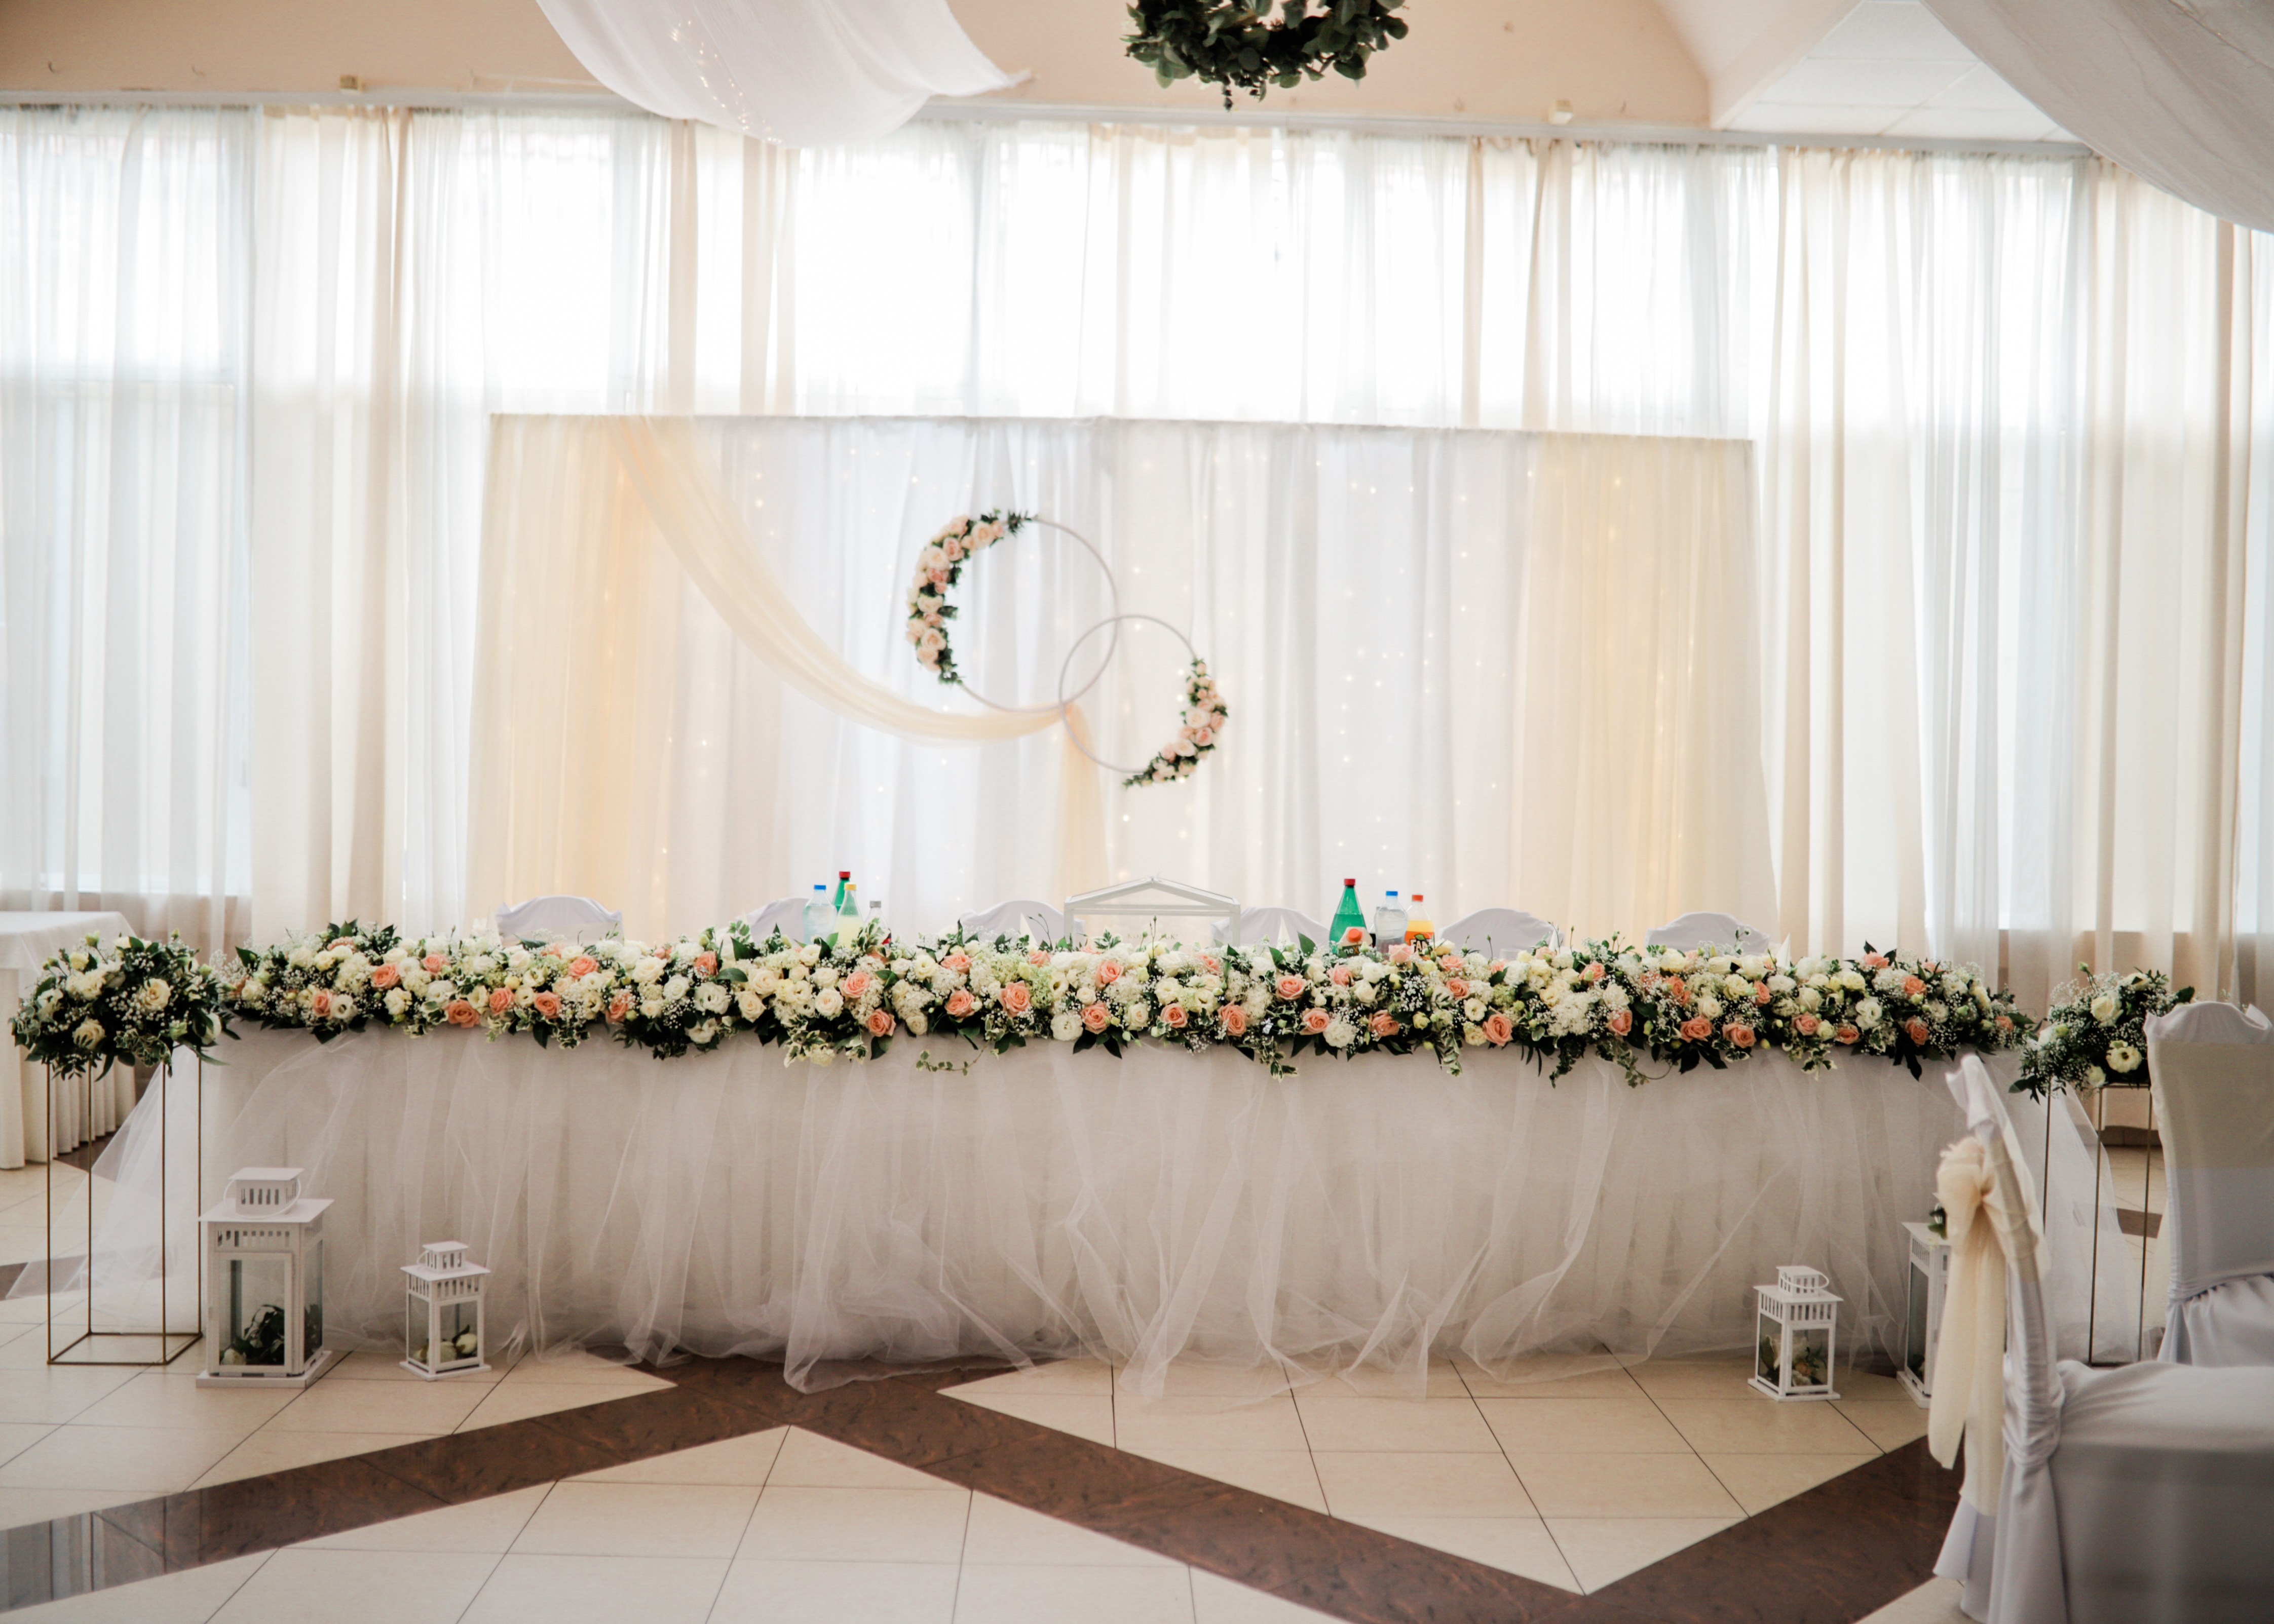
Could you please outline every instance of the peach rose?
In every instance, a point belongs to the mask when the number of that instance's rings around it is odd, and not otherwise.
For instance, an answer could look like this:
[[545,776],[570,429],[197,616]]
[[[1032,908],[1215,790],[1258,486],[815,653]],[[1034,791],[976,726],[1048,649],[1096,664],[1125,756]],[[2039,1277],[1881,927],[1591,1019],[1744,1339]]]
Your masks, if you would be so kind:
[[1914,975],[1907,977],[1903,983],[1902,990],[1907,996],[1916,997],[1927,991],[1927,983],[1918,976]]
[[1607,974],[1606,966],[1598,961],[1589,963],[1582,972],[1583,980],[1592,982],[1600,981]]
[[692,962],[698,973],[705,976],[715,974],[719,963],[718,955],[713,951],[706,951],[697,955]]
[[401,981],[401,974],[397,966],[393,964],[382,964],[375,968],[371,978],[372,985],[376,989],[382,990],[395,987]]
[[1851,1045],[1858,1041],[1861,1034],[1859,1029],[1851,1024],[1843,1023],[1837,1027],[1834,1033],[1834,1038],[1836,1041],[1844,1045]]
[[1384,1038],[1395,1036],[1398,1030],[1398,1024],[1394,1017],[1387,1011],[1377,1011],[1369,1017],[1367,1025],[1375,1036]]
[[2014,1023],[2009,1017],[2001,1014],[1996,1017],[1995,1023],[1997,1028],[2002,1032],[2011,1030]]
[[1316,1034],[1323,1032],[1331,1020],[1329,1014],[1324,1009],[1314,1008],[1304,1011],[1301,1019],[1302,1030],[1306,1034]]
[[928,583],[935,587],[944,587],[949,583],[950,572],[948,568],[944,565],[930,568],[925,574],[925,578]]
[[1461,967],[1462,960],[1459,954],[1449,951],[1441,955],[1438,960],[1439,968],[1443,972],[1449,974]]
[[1927,1044],[1931,1035],[1931,1028],[1923,1019],[1913,1017],[1906,1022],[1905,1029],[1913,1044],[1923,1047]]
[[960,950],[954,950],[939,960],[945,967],[956,974],[967,973],[971,966],[972,961],[968,955]]
[[1226,1007],[1221,1011],[1221,1023],[1226,1034],[1235,1039],[1245,1034],[1248,1022],[1247,1013],[1243,1005],[1233,1004]]
[[513,994],[502,987],[491,991],[487,1002],[492,1013],[503,1014],[511,1009],[513,1002]]
[[470,1001],[460,999],[453,1001],[446,1006],[445,1016],[448,1024],[458,1026],[470,1026],[478,1023],[479,1013]]
[[596,960],[588,956],[581,954],[568,960],[566,966],[567,974],[573,979],[580,979],[595,972],[599,967]]
[[1188,1019],[1187,1012],[1181,1004],[1172,1003],[1164,1006],[1162,1011],[1162,1019],[1171,1028],[1182,1029],[1186,1026]]
[[1200,959],[1201,964],[1209,974],[1221,974],[1221,961],[1214,956],[1202,954]]
[[562,943],[555,942],[547,944],[542,951],[544,954],[557,959],[566,958],[567,954],[567,948]]
[[1685,981],[1678,975],[1664,977],[1663,985],[1665,996],[1678,1004],[1688,1002],[1688,990]]
[[1652,990],[1659,986],[1662,979],[1657,971],[1645,969],[1642,972],[1638,979],[1638,983],[1644,990]]
[[1050,956],[1049,952],[1041,949],[1030,950],[1026,958],[1031,966],[1043,967],[1049,964]]
[[880,1008],[870,1012],[866,1022],[868,1030],[872,1036],[880,1038],[889,1035],[894,1028],[895,1019],[891,1011]]
[[1713,1029],[1711,1021],[1701,1016],[1693,1016],[1682,1023],[1679,1028],[1680,1035],[1688,1040],[1695,1041],[1708,1039],[1712,1034]]
[[1622,1009],[1612,1013],[1607,1023],[1610,1031],[1616,1035],[1624,1036],[1630,1032],[1633,1023],[1632,1011]]
[[317,989],[311,996],[310,1006],[312,1015],[318,1019],[326,1019],[331,1015],[334,999],[333,995],[329,990]]
[[1340,944],[1345,948],[1355,948],[1366,946],[1368,941],[1368,934],[1362,926],[1352,926],[1345,929],[1342,934]]
[[1004,986],[998,995],[999,1002],[1005,1010],[1013,1014],[1024,1013],[1032,1007],[1032,990],[1025,982],[1013,981]]
[[1456,1000],[1465,1000],[1470,994],[1470,983],[1465,979],[1457,977],[1448,981],[1447,989],[1450,996]]
[[1347,965],[1337,965],[1329,971],[1329,977],[1332,982],[1338,986],[1349,986],[1352,981],[1352,971]]
[[843,995],[848,998],[859,998],[873,985],[874,978],[868,971],[856,969],[844,979],[841,984]]
[[1504,1011],[1495,1011],[1488,1015],[1482,1026],[1488,1041],[1495,1046],[1502,1046],[1510,1041],[1513,1034],[1512,1024]]
[[1102,1034],[1111,1023],[1111,1011],[1103,1001],[1091,1003],[1083,1009],[1081,1018],[1085,1029],[1093,1034]]
[[976,1000],[968,989],[957,989],[949,996],[945,1004],[945,1011],[949,1016],[959,1019],[970,1014],[976,1006]]
[[1796,1019],[1796,1026],[1803,1036],[1814,1036],[1822,1024],[1818,1018],[1813,1014],[1803,1013]]
[[1413,962],[1416,955],[1409,944],[1398,943],[1392,944],[1388,951],[1387,958],[1392,964],[1405,965]]
[[620,991],[613,996],[607,1006],[606,1017],[610,1023],[621,1023],[629,1014],[635,1002],[629,991]]
[[351,937],[343,936],[333,940],[327,944],[327,950],[336,951],[351,949],[355,944]]
[[1291,974],[1279,975],[1274,984],[1274,989],[1280,999],[1291,1001],[1299,997],[1306,987],[1303,977]]
[[421,961],[423,967],[430,973],[440,973],[447,967],[448,960],[443,954],[429,952]]
[[561,1013],[563,1004],[559,996],[550,991],[537,993],[532,999],[532,1004],[538,1014],[547,1019],[557,1019]]
[[1731,1021],[1725,1024],[1722,1029],[1724,1036],[1734,1045],[1742,1049],[1752,1047],[1756,1040],[1755,1030],[1749,1025],[1736,1021]]
[[1868,952],[1864,958],[1862,962],[1867,966],[1872,968],[1884,968],[1888,966],[1889,959],[1886,955],[1876,952]]
[[1772,995],[1766,983],[1756,983],[1754,989],[1754,1001],[1757,1005],[1765,1006],[1771,1003]]
[[1120,966],[1112,960],[1100,962],[1096,969],[1096,979],[1099,986],[1109,986],[1118,981],[1122,973]]

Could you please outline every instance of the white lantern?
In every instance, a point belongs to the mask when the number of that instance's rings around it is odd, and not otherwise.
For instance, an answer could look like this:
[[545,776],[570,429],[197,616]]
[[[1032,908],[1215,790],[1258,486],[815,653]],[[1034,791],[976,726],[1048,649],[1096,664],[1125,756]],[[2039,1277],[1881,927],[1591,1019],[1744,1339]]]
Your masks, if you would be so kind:
[[1909,1273],[1901,1364],[1896,1373],[1899,1380],[1923,1409],[1930,1404],[1933,1362],[1940,1329],[1951,1258],[1947,1236],[1936,1234],[1927,1223],[1912,1222],[1902,1224],[1909,1237]]
[[425,1244],[419,1262],[402,1268],[407,1278],[405,1368],[428,1380],[487,1370],[484,1293],[488,1269],[470,1261],[464,1244],[448,1241]]
[[1826,1274],[1797,1265],[1780,1267],[1776,1285],[1756,1287],[1758,1301],[1756,1369],[1751,1385],[1776,1399],[1837,1399],[1840,1395],[1831,1387],[1836,1312],[1841,1298],[1828,1291]]
[[335,1356],[324,1343],[323,1215],[332,1201],[302,1196],[300,1169],[242,1169],[230,1180],[222,1199],[200,1217],[207,1284],[203,1328],[208,1352],[197,1382],[200,1387],[305,1386],[321,1374]]

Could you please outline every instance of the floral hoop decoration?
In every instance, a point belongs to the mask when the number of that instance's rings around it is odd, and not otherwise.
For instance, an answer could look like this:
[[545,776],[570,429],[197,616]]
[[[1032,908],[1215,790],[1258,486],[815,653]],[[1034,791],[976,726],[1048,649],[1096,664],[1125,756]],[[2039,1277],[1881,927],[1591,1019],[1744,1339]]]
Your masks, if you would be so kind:
[[1271,21],[1272,0],[1136,0],[1127,7],[1133,31],[1123,39],[1127,56],[1153,69],[1162,87],[1190,75],[1222,88],[1225,108],[1230,109],[1235,86],[1261,99],[1269,86],[1294,87],[1306,77],[1318,81],[1329,69],[1353,81],[1364,79],[1370,56],[1406,35],[1408,25],[1394,15],[1404,0],[1321,0],[1314,12],[1311,0],[1281,0],[1279,20]]
[[1229,715],[1204,660],[1194,657],[1188,666],[1186,683],[1186,710],[1179,731],[1145,766],[1124,780],[1125,788],[1170,781],[1191,776],[1203,757],[1213,751]]
[[906,634],[920,661],[945,684],[960,684],[945,624],[958,613],[945,595],[959,581],[963,566],[977,554],[1007,535],[1016,535],[1034,516],[1021,513],[990,511],[977,517],[958,516],[937,533],[919,553],[909,596]]

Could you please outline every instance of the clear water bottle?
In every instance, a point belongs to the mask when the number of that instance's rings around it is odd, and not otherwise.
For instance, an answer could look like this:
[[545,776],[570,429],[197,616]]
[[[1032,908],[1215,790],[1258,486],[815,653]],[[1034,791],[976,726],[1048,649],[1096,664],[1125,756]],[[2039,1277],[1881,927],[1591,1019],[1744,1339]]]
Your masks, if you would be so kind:
[[829,935],[834,927],[834,913],[830,902],[828,888],[825,883],[816,883],[812,889],[812,895],[803,908],[803,940],[817,943]]
[[879,940],[885,939],[887,933],[882,898],[871,898],[868,904],[867,921],[874,929]]
[[1399,900],[1400,893],[1394,890],[1385,891],[1384,899],[1374,913],[1374,937],[1376,947],[1385,947],[1404,940],[1408,915]]

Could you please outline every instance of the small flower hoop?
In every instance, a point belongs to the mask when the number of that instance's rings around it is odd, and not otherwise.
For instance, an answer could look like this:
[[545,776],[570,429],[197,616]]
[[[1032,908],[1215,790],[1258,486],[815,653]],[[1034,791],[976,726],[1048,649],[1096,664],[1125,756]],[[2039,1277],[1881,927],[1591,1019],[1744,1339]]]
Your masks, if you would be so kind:
[[1186,709],[1179,732],[1143,766],[1133,769],[1106,762],[1092,751],[1069,723],[1068,736],[1091,762],[1124,776],[1124,787],[1172,781],[1191,776],[1202,759],[1215,749],[1229,714],[1207,666],[1182,630],[1158,617],[1132,613],[1098,621],[1077,636],[1069,646],[1059,675],[1059,707],[1062,716],[1078,695],[1066,695],[1064,686],[1075,650],[1096,631],[1111,625],[1118,640],[1119,621],[1144,621],[1163,628],[1183,643],[1190,658],[1186,684]]
[[965,681],[955,663],[946,622],[957,616],[957,607],[947,600],[947,592],[959,583],[963,568],[998,540],[1034,524],[1059,531],[1087,550],[1105,578],[1111,611],[1118,618],[1118,583],[1101,551],[1082,534],[1060,523],[1015,511],[990,511],[975,520],[964,515],[948,523],[919,553],[908,597],[906,635],[920,662],[944,683],[960,686],[984,707],[1011,713],[1035,713],[1056,709],[1063,715],[1065,705],[1087,694],[1102,679],[1118,646],[1118,631],[1094,674],[1080,689],[1053,703],[1024,706],[1005,704],[990,699]]

